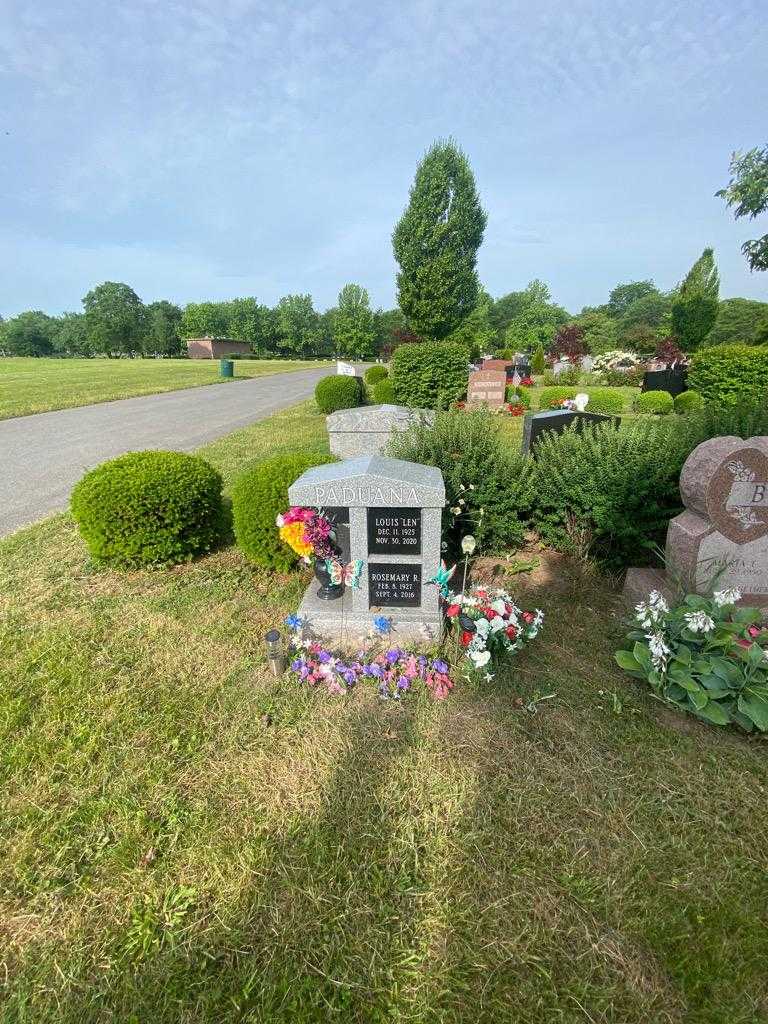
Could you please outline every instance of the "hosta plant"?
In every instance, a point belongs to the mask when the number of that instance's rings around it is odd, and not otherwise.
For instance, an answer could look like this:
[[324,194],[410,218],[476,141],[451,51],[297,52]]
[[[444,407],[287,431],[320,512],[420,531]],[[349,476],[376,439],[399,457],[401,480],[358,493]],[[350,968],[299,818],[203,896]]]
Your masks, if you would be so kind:
[[742,596],[737,589],[715,591],[712,597],[689,595],[672,609],[658,592],[652,591],[647,601],[636,605],[633,628],[627,638],[634,642],[631,650],[619,650],[615,655],[617,663],[631,675],[648,681],[653,691],[660,699],[707,722],[718,725],[736,724],[746,731],[768,731],[768,652],[760,645],[768,639],[768,632],[762,628],[760,610],[735,606]]

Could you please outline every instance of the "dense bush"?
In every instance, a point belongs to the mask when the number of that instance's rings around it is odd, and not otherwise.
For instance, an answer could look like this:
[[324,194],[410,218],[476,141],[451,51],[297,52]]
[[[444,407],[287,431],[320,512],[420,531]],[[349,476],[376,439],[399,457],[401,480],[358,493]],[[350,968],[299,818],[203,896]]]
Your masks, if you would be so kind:
[[211,550],[220,538],[223,530],[222,477],[203,458],[178,452],[144,451],[128,453],[101,465],[87,473],[74,488],[71,499],[71,511],[93,559],[102,563],[125,568],[180,563]]
[[395,404],[395,399],[394,388],[391,379],[384,379],[378,381],[373,388],[373,399],[376,404]]
[[644,379],[645,369],[643,365],[639,365],[631,369],[623,370],[612,368],[606,369],[599,371],[600,380],[607,386],[612,387],[640,387]]
[[276,526],[276,516],[288,508],[288,487],[309,468],[335,461],[332,456],[297,453],[274,456],[254,464],[237,477],[232,489],[232,508],[234,532],[239,547],[252,562],[280,571],[287,571],[296,565],[298,559],[291,549],[281,541]]
[[574,366],[562,370],[556,374],[551,370],[544,371],[544,386],[574,386],[578,384],[581,378],[581,372],[579,366]]
[[363,390],[361,378],[355,376],[333,375],[321,379],[318,383],[315,390],[315,399],[321,413],[329,414],[339,410],[357,407],[363,403]]
[[381,364],[376,364],[365,370],[364,377],[365,383],[371,386],[389,377],[389,373],[386,367]]
[[726,404],[734,404],[741,400],[765,399],[768,395],[768,348],[743,345],[723,345],[703,349],[693,356],[687,378],[689,388],[710,399]]
[[581,436],[571,429],[559,435],[550,432],[537,442],[532,521],[546,542],[563,551],[585,550],[612,569],[651,562],[651,547],[663,544],[669,519],[682,511],[678,480],[686,458],[699,443],[712,437],[733,435],[745,438],[768,433],[768,408],[764,402],[725,407],[710,404],[683,417],[626,421],[618,432],[607,425],[586,429]]
[[451,403],[461,398],[466,392],[468,381],[468,351],[462,344],[450,342],[426,342],[420,345],[404,345],[395,350],[392,358],[391,377],[397,402],[414,408],[445,408]]
[[688,390],[677,395],[674,399],[674,412],[684,414],[701,408],[704,402],[704,400],[701,395],[694,391]]
[[394,457],[438,467],[442,471],[445,484],[447,504],[443,516],[443,534],[451,559],[459,555],[461,536],[473,533],[482,549],[491,550],[520,545],[524,538],[526,511],[530,504],[529,484],[533,461],[513,450],[501,433],[499,420],[483,408],[473,410],[438,412],[433,426],[418,424],[392,438],[386,452]]
[[540,375],[544,372],[546,364],[546,359],[543,346],[541,342],[538,342],[533,352],[531,359],[531,368],[533,373]]
[[[606,388],[587,388],[582,392],[589,395],[589,402],[585,411],[611,415],[618,415],[623,411],[624,401],[622,393],[616,389]],[[564,399],[572,399],[581,391],[575,387],[549,387],[541,389],[539,398],[541,410],[557,408]]]
[[670,393],[662,390],[652,391],[639,394],[634,401],[634,408],[638,413],[642,413],[660,415],[665,415],[672,412],[674,406],[674,402]]
[[506,389],[506,402],[512,404],[520,404],[526,409],[530,409],[531,403],[531,397],[528,389],[524,387],[520,387],[516,388],[510,385]]

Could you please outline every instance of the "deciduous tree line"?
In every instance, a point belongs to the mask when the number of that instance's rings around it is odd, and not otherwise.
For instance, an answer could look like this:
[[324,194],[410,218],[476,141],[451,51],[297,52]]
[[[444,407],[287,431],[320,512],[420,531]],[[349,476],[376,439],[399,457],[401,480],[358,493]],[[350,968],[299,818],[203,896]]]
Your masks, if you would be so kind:
[[[52,317],[40,311],[25,312],[0,325],[0,352],[22,355],[68,354],[77,355],[177,355],[184,351],[184,338],[207,336],[249,341],[255,354],[292,356],[333,355],[361,359],[390,351],[396,344],[422,340],[462,340],[474,351],[555,349],[566,342],[596,355],[619,347],[651,353],[662,339],[672,339],[685,351],[725,342],[768,343],[768,304],[742,298],[719,299],[719,277],[712,248],[706,248],[677,287],[664,293],[650,279],[617,284],[604,305],[584,308],[574,316],[553,300],[548,286],[539,279],[493,300],[477,278],[476,259],[487,222],[468,159],[451,139],[433,144],[419,163],[406,208],[393,233],[399,309],[372,311],[367,290],[356,283],[343,286],[336,306],[320,314],[309,294],[286,295],[273,308],[250,297],[187,304],[183,309],[165,299],[145,305],[129,285],[106,281],[83,297],[83,312]],[[736,216],[754,217],[768,209],[768,147],[732,157],[730,185],[719,193],[735,210]],[[752,269],[768,268],[767,236],[744,245]]]

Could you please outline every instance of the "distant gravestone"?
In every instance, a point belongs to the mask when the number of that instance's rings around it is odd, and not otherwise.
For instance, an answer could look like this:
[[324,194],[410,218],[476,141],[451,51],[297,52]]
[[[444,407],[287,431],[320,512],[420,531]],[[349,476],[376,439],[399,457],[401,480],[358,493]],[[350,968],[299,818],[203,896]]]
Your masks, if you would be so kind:
[[424,638],[425,630],[435,639],[441,636],[442,624],[438,587],[428,582],[439,570],[441,555],[441,521],[446,492],[439,469],[376,455],[310,468],[287,491],[291,505],[335,509],[337,520],[348,525],[348,552],[343,552],[352,564],[359,559],[363,564],[359,588],[347,587],[336,600],[321,600],[317,595],[317,580],[310,584],[299,608],[299,615],[307,620],[313,633],[319,636],[352,641],[368,633],[376,617],[383,616],[392,620],[392,641]]
[[658,370],[649,370],[645,372],[641,388],[641,392],[658,391],[666,391],[674,397],[687,390],[687,370],[683,367]]
[[563,372],[573,369],[573,364],[568,360],[557,360],[553,365],[553,372],[556,376]]
[[665,562],[669,575],[650,569],[629,569],[624,593],[635,603],[646,598],[650,588],[670,593],[676,589],[672,582],[677,580],[685,591],[706,594],[715,589],[737,588],[742,591],[742,603],[768,609],[768,437],[741,438],[729,436],[711,439],[700,444],[688,457],[681,472],[680,491],[686,510],[669,522]]
[[611,423],[618,428],[621,418],[600,414],[558,409],[549,411],[525,414],[523,433],[522,453],[535,456],[536,443],[545,432],[562,433],[572,425],[577,432],[581,433],[586,425],[590,424]]
[[507,381],[506,371],[495,369],[484,369],[469,374],[467,397],[468,404],[485,404],[491,408],[504,406]]
[[350,364],[340,360],[337,363],[337,375],[341,375],[356,376],[357,374],[356,368],[351,364]]
[[331,453],[342,458],[350,458],[382,452],[393,434],[407,429],[416,422],[430,424],[434,422],[434,412],[429,410],[419,410],[391,404],[381,404],[337,411],[326,417],[326,425],[328,432]]

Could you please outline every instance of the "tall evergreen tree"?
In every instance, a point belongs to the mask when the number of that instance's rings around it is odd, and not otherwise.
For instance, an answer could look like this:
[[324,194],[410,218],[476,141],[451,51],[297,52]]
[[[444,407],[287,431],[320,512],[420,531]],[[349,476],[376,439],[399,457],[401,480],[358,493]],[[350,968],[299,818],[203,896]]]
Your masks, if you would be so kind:
[[714,325],[718,315],[719,277],[712,248],[705,248],[701,256],[694,264],[680,286],[672,302],[672,329],[684,350],[690,352],[701,346]]
[[362,359],[372,355],[376,334],[373,312],[370,308],[368,291],[359,285],[347,284],[342,288],[338,298],[338,305],[333,318],[333,339],[336,352],[340,355],[350,358]]
[[397,279],[399,304],[416,332],[437,340],[447,337],[478,305],[478,280],[475,267],[477,252],[482,241],[487,218],[480,202],[471,168],[464,154],[451,139],[434,143],[418,166],[408,205],[393,232],[394,255],[400,267]]

